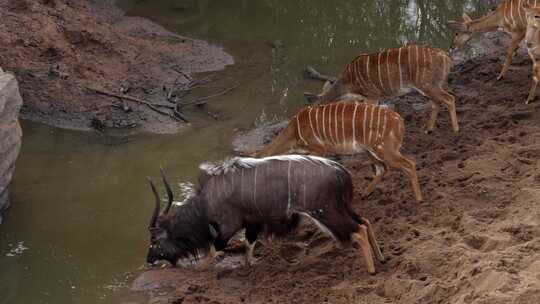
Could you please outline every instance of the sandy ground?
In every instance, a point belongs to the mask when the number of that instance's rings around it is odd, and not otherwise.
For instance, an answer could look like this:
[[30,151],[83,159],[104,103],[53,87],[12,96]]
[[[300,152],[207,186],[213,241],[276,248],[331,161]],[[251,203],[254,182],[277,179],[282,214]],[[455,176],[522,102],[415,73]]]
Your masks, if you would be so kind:
[[257,246],[255,253],[259,260],[253,268],[241,266],[241,253],[230,252],[216,267],[208,271],[200,271],[189,265],[145,272],[132,283],[132,289],[150,294],[149,303],[455,303],[495,304],[500,303],[540,304],[540,109],[538,101],[528,106],[524,104],[530,82],[530,62],[523,52],[519,54],[506,79],[496,82],[505,48],[499,47],[456,67],[451,78],[451,87],[457,99],[461,133],[452,134],[446,110],[441,112],[437,131],[426,136],[422,131],[430,109],[425,99],[419,95],[410,95],[399,99],[399,110],[407,120],[407,131],[403,152],[416,159],[425,202],[420,204],[415,202],[407,179],[399,172],[390,172],[370,198],[362,195],[372,173],[368,162],[362,157],[342,160],[355,178],[355,194],[354,206],[358,213],[371,219],[375,225],[379,241],[388,260],[385,265],[377,264],[378,274],[369,276],[358,249],[337,247],[331,239],[318,232],[313,225],[305,225],[296,235]]
[[[173,34],[145,19],[125,16],[108,0],[0,0],[0,66],[5,70],[14,72],[18,78],[24,103],[21,117],[61,127],[78,129],[99,128],[126,128],[141,127],[144,131],[159,132],[172,132],[182,125],[174,118],[154,112],[145,105],[128,101],[126,109],[119,99],[97,94],[91,88],[126,94],[154,103],[172,106],[167,100],[170,90],[182,90],[190,81],[182,74],[219,70],[234,62],[232,58],[220,48],[199,40],[183,37]],[[164,112],[169,109],[160,107]]]

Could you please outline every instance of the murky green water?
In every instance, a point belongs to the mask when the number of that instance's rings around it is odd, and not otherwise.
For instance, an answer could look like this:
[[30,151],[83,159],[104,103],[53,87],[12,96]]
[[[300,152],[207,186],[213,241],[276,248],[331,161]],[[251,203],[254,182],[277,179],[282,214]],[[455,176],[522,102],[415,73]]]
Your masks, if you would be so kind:
[[178,182],[196,180],[198,164],[206,160],[216,160],[230,154],[230,142],[235,129],[248,128],[257,123],[289,116],[302,106],[302,91],[318,91],[322,84],[302,79],[301,68],[309,64],[328,74],[337,74],[347,62],[360,53],[417,41],[430,43],[445,48],[449,45],[449,34],[443,25],[447,19],[459,17],[463,10],[483,11],[482,0],[459,1],[367,0],[362,1],[216,0],[120,0],[120,4],[129,14],[148,17],[178,33],[207,40],[224,46],[235,58],[237,64],[218,74],[216,85],[227,86],[238,82],[242,85],[229,95],[212,101],[206,110],[219,116],[220,121],[213,121],[206,113],[195,110],[187,114],[194,119],[193,126],[175,135],[143,135],[122,137],[60,130],[28,122],[23,123],[24,142],[12,188],[13,205],[4,224],[0,226],[0,303],[102,303],[119,302],[121,292],[131,277],[144,266],[147,237],[146,225],[151,211],[151,196],[144,176],[157,176],[159,166],[163,165],[179,190]]

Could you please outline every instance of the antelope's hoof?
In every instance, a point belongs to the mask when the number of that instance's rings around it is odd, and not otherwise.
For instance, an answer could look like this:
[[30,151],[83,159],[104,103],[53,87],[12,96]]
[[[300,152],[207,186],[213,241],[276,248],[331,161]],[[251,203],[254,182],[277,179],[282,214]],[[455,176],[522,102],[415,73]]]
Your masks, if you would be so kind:
[[433,133],[433,130],[426,129],[425,132],[425,134],[430,135]]
[[373,276],[377,275],[377,271],[375,270],[373,271],[368,271],[368,273],[372,276]]
[[496,80],[499,81],[503,79],[504,79],[505,76],[502,74],[500,74],[497,78]]

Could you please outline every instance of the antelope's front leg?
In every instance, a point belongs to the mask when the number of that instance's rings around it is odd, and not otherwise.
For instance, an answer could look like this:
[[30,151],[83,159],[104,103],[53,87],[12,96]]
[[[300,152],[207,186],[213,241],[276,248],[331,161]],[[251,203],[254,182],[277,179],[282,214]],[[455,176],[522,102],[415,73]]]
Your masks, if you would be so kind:
[[209,269],[210,267],[216,263],[216,258],[224,254],[222,251],[217,251],[214,245],[212,244],[209,249],[206,260],[199,266],[199,270],[200,270],[204,271]]
[[540,66],[537,65],[536,62],[534,62],[533,67],[533,81],[530,88],[527,100],[526,99],[526,104],[528,104],[535,99],[537,86],[540,79]]
[[525,32],[516,32],[512,33],[512,40],[511,45],[508,49],[506,59],[502,69],[498,77],[497,76],[497,80],[500,80],[504,78],[512,62],[513,56],[515,52],[519,46],[519,44],[523,39],[525,36]]

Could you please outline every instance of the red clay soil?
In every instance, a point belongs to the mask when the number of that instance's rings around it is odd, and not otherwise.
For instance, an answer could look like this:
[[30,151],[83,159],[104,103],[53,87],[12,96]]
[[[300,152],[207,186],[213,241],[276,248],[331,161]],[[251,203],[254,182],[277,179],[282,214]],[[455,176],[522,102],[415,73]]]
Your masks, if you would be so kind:
[[172,88],[180,90],[189,82],[178,70],[188,74],[221,69],[233,62],[232,58],[217,47],[212,46],[203,41],[186,38],[171,33],[145,19],[125,16],[107,0],[88,1],[84,0],[0,0],[0,66],[5,70],[14,71],[18,79],[24,103],[22,117],[62,127],[82,129],[107,127],[122,128],[140,126],[143,130],[157,132],[172,132],[182,125],[178,121],[166,115],[161,115],[138,103],[128,102],[127,106],[133,111],[123,111],[121,100],[97,94],[87,88],[96,88],[119,93],[122,89],[127,94],[144,99],[150,102],[167,104],[167,93]]
[[419,95],[410,95],[400,99],[399,109],[406,119],[407,132],[403,153],[416,159],[425,202],[416,204],[407,177],[395,171],[387,175],[376,191],[366,199],[362,194],[372,175],[370,164],[362,158],[344,160],[355,181],[354,207],[358,213],[371,219],[375,226],[379,242],[388,260],[385,265],[377,264],[378,274],[372,276],[368,274],[358,249],[337,247],[331,239],[322,234],[311,224],[307,224],[293,237],[256,246],[255,254],[260,260],[250,269],[240,265],[241,254],[228,253],[225,259],[208,271],[198,270],[188,264],[177,268],[146,271],[133,282],[132,289],[149,293],[149,303],[368,303],[425,303],[540,304],[540,108],[537,102],[528,106],[524,104],[530,81],[531,62],[520,52],[505,81],[494,81],[501,67],[504,47],[483,56],[455,67],[450,86],[456,96],[461,130],[457,135],[452,132],[446,110],[441,112],[437,130],[431,135],[424,135],[424,126],[430,111],[427,101]]

